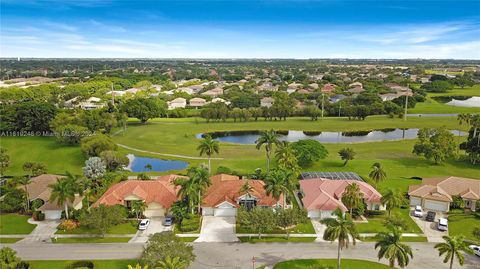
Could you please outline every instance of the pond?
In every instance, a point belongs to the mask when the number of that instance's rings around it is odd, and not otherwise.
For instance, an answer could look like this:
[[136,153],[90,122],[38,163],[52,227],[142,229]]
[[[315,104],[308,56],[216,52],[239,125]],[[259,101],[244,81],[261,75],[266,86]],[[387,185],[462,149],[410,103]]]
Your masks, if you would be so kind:
[[[389,129],[376,130],[368,131],[342,132],[313,132],[289,130],[287,131],[276,131],[280,136],[281,141],[295,142],[300,140],[309,139],[316,140],[323,143],[343,143],[366,142],[371,142],[406,139],[413,139],[417,138],[417,134],[419,129],[415,128],[405,129],[398,129],[393,128]],[[225,132],[218,132],[208,133],[217,141],[241,144],[255,144],[255,141],[259,138],[260,131],[229,131]],[[450,131],[455,135],[465,135],[465,133],[457,130]],[[206,134],[198,134],[196,138],[201,138]]]
[[461,100],[453,99],[449,102],[446,104],[448,105],[462,107],[480,107],[480,97],[475,96],[464,100]]
[[127,156],[130,161],[126,169],[135,172],[147,172],[152,171],[159,172],[163,172],[171,170],[181,170],[185,169],[188,165],[188,163],[183,161],[173,160],[165,160],[156,158],[142,157],[136,156],[132,154],[128,154]]

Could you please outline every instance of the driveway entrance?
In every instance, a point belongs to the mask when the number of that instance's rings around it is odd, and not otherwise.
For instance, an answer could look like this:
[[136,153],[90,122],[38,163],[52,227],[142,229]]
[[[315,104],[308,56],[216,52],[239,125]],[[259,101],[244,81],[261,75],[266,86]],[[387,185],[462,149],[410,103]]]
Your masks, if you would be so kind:
[[199,238],[194,242],[235,242],[239,241],[236,235],[236,228],[235,230],[236,222],[236,217],[206,216],[203,216],[201,230]]
[[425,220],[426,215],[426,211],[425,210],[424,215],[422,218],[414,217],[412,211],[413,213],[413,209],[412,207],[410,216],[423,232],[427,238],[428,242],[444,242],[442,236],[447,235],[448,235],[448,232],[443,232],[438,230],[437,227],[438,219],[444,217],[442,218],[447,218],[446,214],[442,212],[436,212],[435,220],[433,222],[429,222]]
[[147,242],[150,236],[156,233],[160,233],[166,231],[170,231],[172,230],[172,226],[168,226],[168,227],[163,225],[164,217],[154,217],[152,218],[148,218],[150,219],[150,223],[147,229],[142,231],[138,230],[136,234],[129,242],[130,243],[143,243]]

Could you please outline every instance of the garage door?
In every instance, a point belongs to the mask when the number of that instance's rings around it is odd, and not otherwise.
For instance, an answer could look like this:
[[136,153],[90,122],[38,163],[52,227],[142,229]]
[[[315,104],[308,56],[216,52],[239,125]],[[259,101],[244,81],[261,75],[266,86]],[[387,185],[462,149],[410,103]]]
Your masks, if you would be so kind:
[[421,205],[421,198],[417,197],[410,197],[410,205],[413,206]]
[[235,208],[217,208],[215,209],[214,210],[214,216],[236,216],[236,213],[237,209]]
[[321,216],[321,211],[315,210],[309,210],[308,213],[308,217],[311,218],[320,218]]
[[160,217],[165,215],[163,209],[148,209],[144,211],[145,218],[146,217]]
[[321,211],[321,218],[323,219],[327,218],[331,218],[332,216],[333,211]]
[[45,219],[53,220],[60,219],[62,211],[60,210],[47,210],[43,211],[45,215]]
[[442,202],[426,200],[424,205],[425,209],[429,210],[436,211],[446,212],[448,209],[448,203],[444,202]]

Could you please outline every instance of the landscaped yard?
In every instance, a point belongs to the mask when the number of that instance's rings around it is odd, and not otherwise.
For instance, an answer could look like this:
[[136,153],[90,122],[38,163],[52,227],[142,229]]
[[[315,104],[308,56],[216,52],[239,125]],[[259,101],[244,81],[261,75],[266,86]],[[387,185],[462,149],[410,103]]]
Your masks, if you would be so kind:
[[15,243],[23,239],[24,238],[1,238],[0,236],[0,243],[3,244],[10,244]]
[[57,238],[57,240],[53,239],[52,240],[53,243],[126,243],[132,238],[130,237],[94,237],[82,238],[78,237],[80,238]]
[[[388,214],[386,211],[385,215],[377,216],[368,218],[368,223],[358,223],[357,226],[359,233],[370,233],[387,232],[388,230],[384,225],[384,221]],[[396,209],[392,211],[392,215],[396,214],[404,220],[408,224],[409,229],[403,232],[407,233],[422,233],[422,231],[411,218],[409,214],[410,214],[410,209]]]
[[[106,232],[109,234],[135,234],[137,231],[138,222],[134,220],[130,221],[128,221],[124,223],[117,225],[113,227]],[[77,228],[72,230],[57,230],[56,234],[99,234],[99,231],[93,230],[88,228],[84,226],[81,226]]]
[[471,213],[473,212],[466,213],[462,210],[452,210],[448,213],[449,229],[449,235],[456,235],[460,234],[465,236],[469,240],[473,241],[477,241],[477,243],[480,243],[473,235],[473,231],[475,227],[480,227],[480,213]]
[[0,234],[30,234],[35,227],[36,227],[36,225],[28,223],[27,220],[31,217],[27,216],[18,214],[1,214],[0,217]]
[[[407,236],[409,237],[403,236],[401,241],[404,242],[428,242],[428,241],[427,237],[423,236]],[[363,237],[359,239],[363,242],[376,242],[378,238],[374,237]]]
[[[308,269],[313,267],[311,266],[318,266],[318,268],[327,269],[332,269],[336,268],[337,264],[337,260],[333,259],[305,259],[301,260],[293,260],[289,261],[281,262],[277,264],[272,268],[277,269]],[[379,263],[367,261],[360,260],[356,260],[342,259],[341,264],[341,269],[388,269],[389,267],[385,265]]]
[[317,237],[291,237],[288,239],[285,237],[264,237],[260,238],[256,237],[239,237],[240,242],[255,243],[263,242],[263,243],[267,242],[288,243],[305,243],[314,242]]
[[[95,269],[126,269],[130,265],[134,265],[138,262],[135,260],[97,260],[93,261]],[[74,261],[69,260],[61,261],[28,261],[30,265],[29,269],[45,269],[60,268],[64,268],[69,265]]]
[[[309,234],[315,234],[315,231],[313,226],[310,220],[307,221],[307,222],[299,224],[296,226],[290,229],[289,230],[290,233]],[[255,234],[256,232],[242,226],[237,222],[236,229],[236,233],[242,234]],[[285,231],[279,228],[274,228],[276,229],[266,231],[262,233],[269,234],[283,234],[286,232]]]

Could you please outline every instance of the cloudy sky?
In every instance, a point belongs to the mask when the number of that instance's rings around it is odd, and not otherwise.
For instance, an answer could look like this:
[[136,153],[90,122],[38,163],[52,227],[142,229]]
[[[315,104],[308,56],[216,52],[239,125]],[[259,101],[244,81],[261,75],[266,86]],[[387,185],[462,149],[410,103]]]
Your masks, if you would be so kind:
[[143,57],[166,58],[439,58],[480,59],[480,1],[446,0],[365,0],[216,0],[138,1],[116,0],[2,0],[0,24],[0,57],[111,57],[134,58]]

